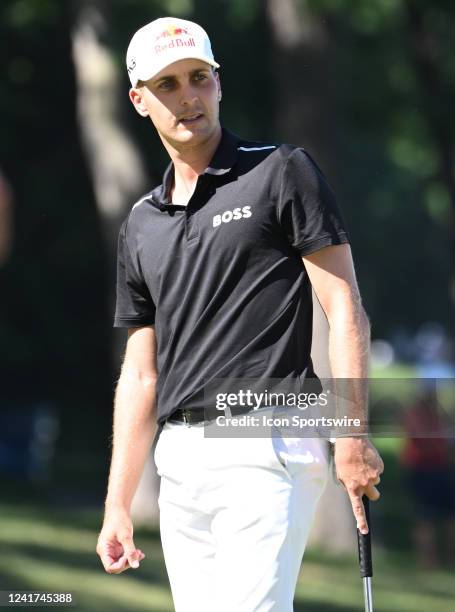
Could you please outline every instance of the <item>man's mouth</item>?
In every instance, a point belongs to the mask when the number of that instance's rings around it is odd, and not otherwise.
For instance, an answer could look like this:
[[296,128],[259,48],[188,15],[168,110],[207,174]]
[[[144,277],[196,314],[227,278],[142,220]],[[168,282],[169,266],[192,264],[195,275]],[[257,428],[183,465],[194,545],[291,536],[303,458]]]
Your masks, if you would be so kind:
[[195,114],[188,115],[184,117],[180,118],[179,122],[188,125],[195,123],[204,116],[203,115],[202,113],[193,113]]

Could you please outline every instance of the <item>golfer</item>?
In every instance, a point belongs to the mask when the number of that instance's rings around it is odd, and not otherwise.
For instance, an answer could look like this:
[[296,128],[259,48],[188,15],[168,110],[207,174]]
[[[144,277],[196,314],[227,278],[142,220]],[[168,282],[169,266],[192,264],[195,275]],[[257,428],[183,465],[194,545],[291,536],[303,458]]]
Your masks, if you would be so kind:
[[[311,363],[312,321],[312,286],[330,324],[330,362],[334,378],[366,379],[369,347],[369,324],[359,296],[346,228],[334,197],[318,167],[307,152],[295,145],[251,142],[220,126],[221,83],[207,33],[197,24],[175,18],[161,18],[146,25],[133,36],[126,56],[131,86],[129,97],[140,116],[151,120],[171,160],[161,185],[137,201],[119,231],[116,326],[128,328],[126,351],[115,399],[113,449],[104,520],[96,549],[108,574],[138,567],[145,554],[134,544],[130,505],[156,435],[155,459],[161,480],[159,500],[161,540],[176,612],[290,612],[302,557],[319,498],[327,480],[330,443],[319,437],[211,437],[204,435],[208,420],[204,407],[207,389],[217,380],[299,380],[302,384],[315,377]],[[359,530],[368,532],[361,495],[375,500],[383,462],[366,436],[337,438],[334,453],[337,476],[347,489]],[[248,401],[237,405],[245,415],[254,412]],[[362,415],[367,407],[358,404],[354,411]]]

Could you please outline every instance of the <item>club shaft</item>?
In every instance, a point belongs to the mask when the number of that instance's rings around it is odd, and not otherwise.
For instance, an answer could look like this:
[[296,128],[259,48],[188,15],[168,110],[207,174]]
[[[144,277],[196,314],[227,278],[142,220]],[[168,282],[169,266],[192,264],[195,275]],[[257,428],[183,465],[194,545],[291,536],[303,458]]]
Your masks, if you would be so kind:
[[364,594],[365,608],[365,612],[373,612],[372,586],[371,581],[371,577],[364,577],[363,580]]

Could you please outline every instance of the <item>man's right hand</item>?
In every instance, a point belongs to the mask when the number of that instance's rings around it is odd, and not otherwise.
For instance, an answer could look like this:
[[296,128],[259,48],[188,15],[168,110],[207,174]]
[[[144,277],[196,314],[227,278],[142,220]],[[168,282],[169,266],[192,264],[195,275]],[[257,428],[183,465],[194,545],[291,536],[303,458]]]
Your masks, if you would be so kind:
[[337,478],[347,490],[359,531],[364,535],[368,533],[369,529],[362,500],[364,494],[372,501],[379,499],[380,494],[376,487],[380,482],[380,476],[384,470],[384,464],[378,452],[368,438],[337,438],[335,445],[335,462]]
[[133,526],[129,513],[123,510],[106,511],[102,529],[99,535],[96,551],[100,558],[106,572],[110,574],[118,574],[129,568],[137,568],[145,556],[143,552],[135,547],[133,539]]

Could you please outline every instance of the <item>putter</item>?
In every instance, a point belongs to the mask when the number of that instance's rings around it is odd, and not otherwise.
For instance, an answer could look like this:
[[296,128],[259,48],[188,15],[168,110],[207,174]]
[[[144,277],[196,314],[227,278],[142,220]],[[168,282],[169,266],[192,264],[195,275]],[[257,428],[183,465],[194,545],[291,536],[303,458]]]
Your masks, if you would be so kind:
[[373,612],[372,586],[371,581],[373,575],[371,545],[371,528],[369,506],[369,499],[364,495],[362,499],[364,505],[366,518],[369,530],[368,534],[364,535],[357,529],[358,552],[359,558],[360,574],[363,580],[365,608],[365,612]]

